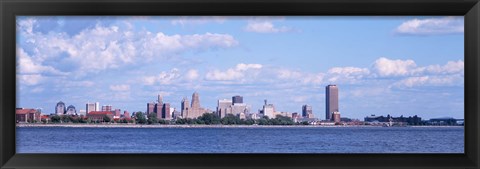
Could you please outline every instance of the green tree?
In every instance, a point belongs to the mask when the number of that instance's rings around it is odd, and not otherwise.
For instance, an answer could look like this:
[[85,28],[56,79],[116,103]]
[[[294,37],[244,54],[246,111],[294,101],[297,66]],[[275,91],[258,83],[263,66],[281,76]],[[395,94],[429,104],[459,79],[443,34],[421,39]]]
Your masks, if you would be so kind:
[[154,124],[158,123],[157,114],[158,113],[152,113],[148,115],[148,118],[147,123],[150,124]]
[[135,115],[136,123],[140,124],[144,124],[148,122],[147,121],[145,117],[142,112],[136,112]]
[[57,115],[54,115],[50,117],[52,123],[60,123],[61,121],[61,117]]
[[111,120],[111,119],[108,115],[104,115],[103,118],[103,122],[110,122]]
[[182,118],[178,118],[175,120],[175,124],[186,124],[186,119]]
[[227,114],[223,119],[222,117],[221,123],[225,125],[240,124],[241,121],[239,117],[235,115],[231,114]]
[[205,113],[196,120],[199,120],[204,122],[202,123],[197,123],[200,124],[208,124],[206,125],[215,124],[220,124],[221,120],[221,119],[218,115],[211,113]]

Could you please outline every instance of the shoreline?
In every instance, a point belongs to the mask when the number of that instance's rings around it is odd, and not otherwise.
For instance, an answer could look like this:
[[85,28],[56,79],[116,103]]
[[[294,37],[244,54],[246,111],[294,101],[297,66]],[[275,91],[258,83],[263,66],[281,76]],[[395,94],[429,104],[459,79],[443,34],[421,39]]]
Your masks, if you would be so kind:
[[[150,125],[128,124],[16,124],[16,127],[60,127],[83,128],[348,128],[346,127],[355,128],[363,128],[380,127],[384,127],[382,126],[360,125],[338,125],[334,126],[318,125]],[[463,126],[404,126],[402,127],[390,127],[392,128],[415,127],[433,127],[437,128],[446,127],[465,127]]]

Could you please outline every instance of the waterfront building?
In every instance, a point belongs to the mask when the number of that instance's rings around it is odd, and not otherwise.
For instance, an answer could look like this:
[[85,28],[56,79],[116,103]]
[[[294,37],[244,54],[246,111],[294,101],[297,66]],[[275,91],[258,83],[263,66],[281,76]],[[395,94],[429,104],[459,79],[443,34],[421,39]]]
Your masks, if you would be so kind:
[[98,111],[96,108],[96,103],[87,103],[86,106],[86,113],[88,113],[92,111]]
[[187,115],[190,109],[190,107],[188,99],[185,97],[184,97],[181,102],[181,116],[186,118]]
[[96,121],[98,120],[99,121],[103,121],[104,116],[106,116],[110,118],[112,121],[114,117],[114,112],[110,111],[93,111],[87,114],[87,118],[89,118]]
[[164,104],[162,103],[157,102],[154,106],[154,108],[155,106],[154,111],[157,115],[157,119],[161,119],[162,117],[163,110],[164,108]]
[[151,113],[154,113],[155,111],[155,103],[153,102],[149,103],[147,103],[147,109],[146,113],[147,115]]
[[67,108],[66,113],[68,115],[76,115],[77,114],[76,111],[75,107],[73,105],[69,105]]
[[339,112],[338,91],[339,93],[338,88],[336,85],[327,85],[326,88],[326,108],[325,117],[327,121],[332,121],[333,119],[332,115],[334,111],[335,112]]
[[114,118],[120,118],[121,114],[119,113],[121,113],[121,109],[115,109],[114,112]]
[[238,95],[234,96],[232,98],[232,105],[239,103],[242,104],[243,102],[243,97]]
[[95,102],[95,110],[93,111],[100,111],[100,107],[99,102]]
[[242,113],[249,113],[248,110],[247,105],[243,103],[237,103],[233,105],[232,106],[232,114],[237,115],[241,114]]
[[17,124],[18,123],[22,123],[35,122],[35,121],[40,122],[41,118],[41,112],[36,109],[28,108],[16,108],[15,116]]
[[61,115],[65,114],[66,110],[65,103],[64,103],[61,101],[57,103],[55,109],[55,114],[57,115]]
[[163,119],[167,120],[171,120],[172,119],[170,109],[170,104],[168,103],[164,103],[163,105],[163,109],[161,114]]
[[190,108],[186,113],[185,117],[188,118],[195,118],[199,117],[205,113],[205,109],[201,107],[200,103],[199,94],[196,92],[195,91],[192,95],[192,100]]
[[172,116],[174,119],[181,118],[182,118],[182,115],[180,111],[175,110],[173,111],[172,112]]
[[314,118],[312,108],[312,106],[308,105],[303,105],[302,108],[302,117],[309,118]]
[[81,109],[80,111],[79,109],[78,115],[81,115],[86,116],[86,110]]
[[129,112],[125,110],[123,116],[124,118],[129,119],[131,118]]
[[217,107],[216,114],[220,117],[222,118],[226,116],[226,114],[232,113],[231,104],[232,106],[232,100],[226,99],[221,99],[223,100],[218,100],[217,103]]
[[101,112],[102,111],[112,111],[112,106],[110,105],[103,105],[102,108]]
[[263,116],[268,116],[270,118],[275,118],[274,114],[275,110],[274,105],[272,104],[267,104],[267,100],[265,98],[264,102],[263,111],[262,109]]
[[332,116],[334,122],[336,122],[336,123],[341,121],[340,112],[333,112],[332,114],[333,118]]

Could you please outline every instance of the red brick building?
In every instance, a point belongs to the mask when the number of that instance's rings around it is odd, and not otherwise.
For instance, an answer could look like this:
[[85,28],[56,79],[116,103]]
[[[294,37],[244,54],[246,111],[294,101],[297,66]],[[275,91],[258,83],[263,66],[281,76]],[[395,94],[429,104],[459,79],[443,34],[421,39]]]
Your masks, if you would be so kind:
[[31,122],[35,122],[33,121],[40,122],[41,120],[41,113],[35,109],[17,108],[16,111],[16,121],[18,122],[22,122],[26,123]]
[[113,120],[114,112],[110,111],[92,111],[87,114],[87,118],[94,120],[104,121],[103,120],[103,119],[105,115],[109,117],[112,121]]

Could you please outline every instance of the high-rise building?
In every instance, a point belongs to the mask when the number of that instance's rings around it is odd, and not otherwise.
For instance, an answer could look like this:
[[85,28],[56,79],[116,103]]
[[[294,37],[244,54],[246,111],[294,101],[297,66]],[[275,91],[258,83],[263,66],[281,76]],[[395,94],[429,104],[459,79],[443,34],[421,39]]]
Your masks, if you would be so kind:
[[233,105],[237,103],[243,103],[243,97],[238,95],[234,96],[232,98],[232,105]]
[[94,103],[87,103],[86,106],[86,113],[88,113],[92,111],[97,111],[96,108],[96,104]]
[[162,114],[164,106],[163,102],[162,104],[160,103],[156,103],[155,106],[154,111],[157,115],[157,119],[161,119],[162,118]]
[[127,119],[130,119],[131,118],[129,112],[125,110],[124,113],[123,117]]
[[314,118],[313,115],[312,106],[308,105],[303,105],[302,108],[302,117],[309,118]]
[[95,111],[100,111],[100,109],[99,102],[95,102]]
[[190,110],[189,100],[185,97],[184,97],[181,102],[181,116],[185,118],[186,118],[188,113]]
[[66,113],[68,115],[76,115],[77,114],[76,111],[75,107],[73,105],[69,105],[67,108]]
[[338,98],[339,100],[338,93],[338,87],[335,85],[327,85],[326,88],[326,116],[325,116],[327,121],[332,121],[333,119],[332,114],[333,116],[333,112],[339,112],[339,105]]
[[55,109],[55,114],[57,115],[61,115],[65,114],[66,110],[65,103],[64,103],[61,101],[57,103]]
[[232,113],[232,109],[231,108],[232,104],[232,100],[226,99],[221,99],[223,100],[218,100],[217,105],[217,110],[216,112],[218,116],[222,118],[225,117],[226,114],[231,113]]
[[264,100],[264,104],[263,109],[262,111],[264,116],[268,116],[270,118],[275,118],[274,115],[275,109],[273,104],[267,104],[267,100]]
[[192,100],[190,108],[186,117],[189,118],[196,118],[200,116],[204,113],[205,110],[201,107],[200,103],[199,94],[196,92],[195,91],[192,95]]
[[147,113],[146,111],[147,115],[151,113],[154,113],[155,111],[154,112],[155,108],[155,103],[151,102],[152,103],[147,103]]
[[112,106],[110,105],[103,105],[102,107],[102,111],[112,111]]
[[161,115],[162,113],[162,118],[166,120],[170,120],[172,119],[170,109],[170,104],[168,103],[164,103],[162,112]]

